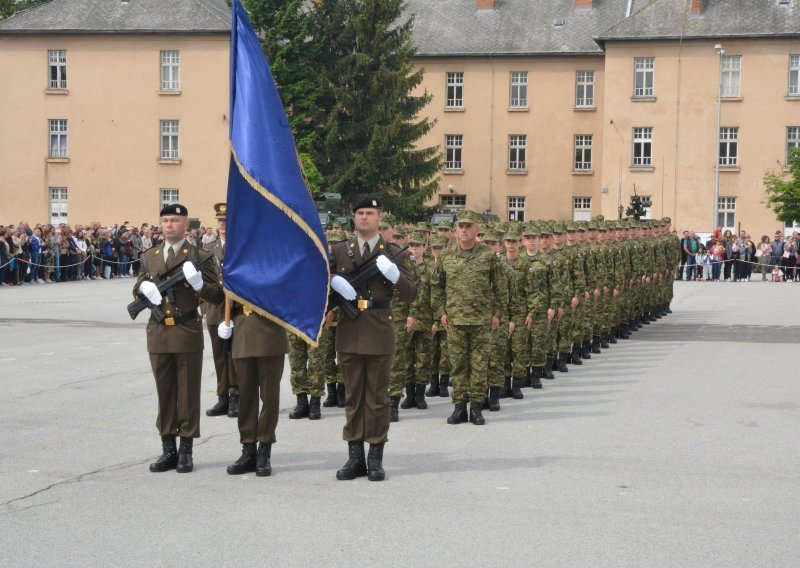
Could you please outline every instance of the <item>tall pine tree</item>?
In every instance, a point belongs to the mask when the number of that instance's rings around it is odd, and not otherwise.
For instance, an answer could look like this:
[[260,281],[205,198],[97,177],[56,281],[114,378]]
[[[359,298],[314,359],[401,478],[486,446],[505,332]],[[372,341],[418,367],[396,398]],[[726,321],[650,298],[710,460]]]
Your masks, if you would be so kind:
[[439,147],[419,148],[415,145],[434,125],[429,119],[420,115],[431,98],[428,94],[416,96],[412,92],[423,80],[423,70],[413,66],[412,21],[405,12],[403,0],[316,0],[312,36],[322,51],[319,55],[321,95],[319,101],[322,121],[317,123],[318,131],[325,136],[316,148],[317,164],[325,179],[326,191],[342,193],[344,201],[351,203],[366,195],[377,195],[386,202],[387,207],[402,217],[412,217],[424,210],[424,204],[436,190],[441,159]]

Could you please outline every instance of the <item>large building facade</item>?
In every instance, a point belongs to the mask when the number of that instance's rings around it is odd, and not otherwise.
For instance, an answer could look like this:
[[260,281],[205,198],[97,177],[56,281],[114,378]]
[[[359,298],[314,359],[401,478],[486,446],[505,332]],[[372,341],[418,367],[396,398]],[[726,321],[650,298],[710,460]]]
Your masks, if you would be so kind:
[[213,219],[212,203],[225,199],[229,153],[228,138],[228,98],[230,13],[222,0],[138,0],[130,2],[103,0],[55,0],[0,22],[0,70],[4,85],[0,90],[0,223],[90,223],[155,222],[161,205],[180,200],[196,218],[206,221]]
[[509,0],[412,0],[419,65],[426,69],[422,89],[434,96],[427,113],[437,124],[421,144],[441,146],[445,160],[436,202],[443,208],[465,207],[493,213],[504,219],[617,217],[629,204],[633,193],[651,198],[650,216],[672,216],[676,227],[707,231],[716,226],[762,233],[782,226],[764,203],[763,176],[766,171],[784,171],[789,148],[800,145],[800,2],[796,0],[553,0],[538,3]]

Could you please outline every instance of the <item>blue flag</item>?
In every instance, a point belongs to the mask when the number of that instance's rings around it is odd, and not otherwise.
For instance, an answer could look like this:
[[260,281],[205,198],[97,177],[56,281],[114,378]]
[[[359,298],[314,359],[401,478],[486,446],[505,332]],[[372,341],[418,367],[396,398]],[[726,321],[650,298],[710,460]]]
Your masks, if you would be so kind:
[[225,260],[223,270],[224,286],[229,296],[289,330],[313,345],[317,344],[327,305],[329,273],[327,245],[315,206],[307,187],[284,109],[258,38],[239,0],[233,0],[231,42],[230,127],[231,153],[227,200],[227,223]]

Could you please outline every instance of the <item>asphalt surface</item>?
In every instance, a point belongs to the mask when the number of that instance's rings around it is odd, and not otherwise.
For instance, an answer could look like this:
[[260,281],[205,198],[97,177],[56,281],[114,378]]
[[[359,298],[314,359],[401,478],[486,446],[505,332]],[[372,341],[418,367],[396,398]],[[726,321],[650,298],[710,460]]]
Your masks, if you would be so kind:
[[[798,566],[800,387],[798,379],[800,284],[677,282],[672,314],[535,391],[526,388],[524,401],[504,400],[501,413],[486,412],[487,426],[445,424],[452,407],[448,399],[433,399],[427,411],[401,410],[401,422],[392,425],[385,454],[386,482],[335,481],[335,471],[346,461],[342,409],[323,409],[322,421],[287,420],[293,404],[287,369],[282,383],[281,416],[272,457],[273,477],[229,476],[224,470],[240,453],[235,419],[202,417],[193,474],[149,473],[148,465],[161,451],[155,426],[156,396],[145,347],[144,316],[133,323],[125,311],[134,279],[0,288],[0,528],[0,565],[5,566],[306,566],[404,566],[669,567]],[[210,348],[205,351],[202,409],[215,402],[215,381]]]

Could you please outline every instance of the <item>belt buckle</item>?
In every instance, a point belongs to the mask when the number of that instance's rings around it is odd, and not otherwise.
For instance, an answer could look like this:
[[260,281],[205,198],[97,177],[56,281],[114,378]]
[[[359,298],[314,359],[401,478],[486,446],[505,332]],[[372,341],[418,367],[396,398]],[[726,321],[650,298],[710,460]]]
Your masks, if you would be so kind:
[[165,325],[169,326],[173,326],[175,325],[175,321],[173,317],[168,317],[164,319],[164,321]]
[[357,301],[357,306],[360,311],[363,311],[369,308],[370,303],[368,299],[359,298]]

